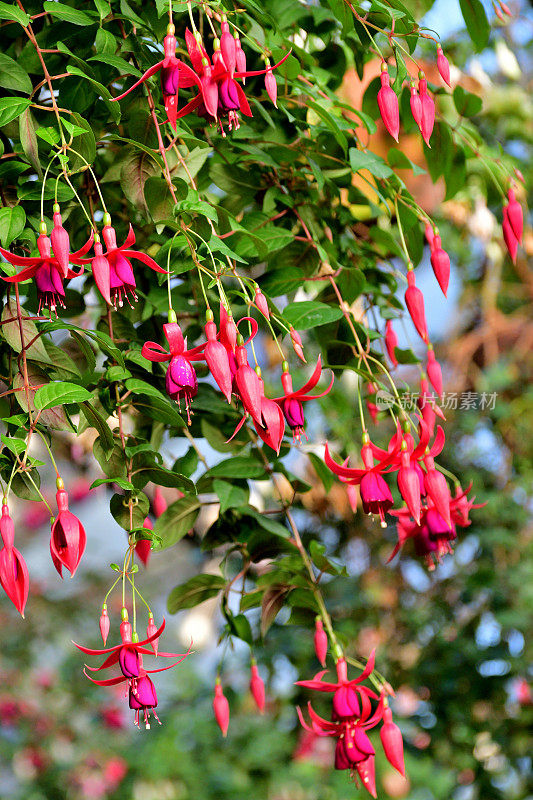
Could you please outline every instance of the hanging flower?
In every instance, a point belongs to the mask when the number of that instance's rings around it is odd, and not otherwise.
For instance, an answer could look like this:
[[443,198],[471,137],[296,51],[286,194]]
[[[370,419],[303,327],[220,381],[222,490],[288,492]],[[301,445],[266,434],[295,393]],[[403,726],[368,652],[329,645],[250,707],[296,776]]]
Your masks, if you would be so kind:
[[190,408],[191,402],[198,390],[197,376],[191,362],[203,359],[204,344],[190,350],[186,349],[187,343],[177,322],[169,322],[162,327],[169,346],[168,351],[156,342],[146,342],[143,346],[141,352],[143,357],[152,362],[161,362],[170,361],[166,374],[166,389],[169,396],[180,404],[182,399],[184,400],[189,424],[191,423]]
[[329,385],[323,392],[312,395],[308,394],[319,382],[322,370],[320,355],[314,370],[308,381],[298,390],[293,390],[292,378],[290,374],[288,362],[283,362],[281,379],[284,392],[282,397],[274,398],[274,402],[279,404],[287,422],[293,433],[294,441],[300,441],[302,436],[306,436],[305,431],[305,421],[303,403],[325,396],[331,390],[334,380],[333,374]]
[[56,498],[58,509],[58,513],[52,525],[50,543],[50,550],[53,563],[60,576],[63,577],[62,572],[63,567],[69,571],[73,577],[78,566],[86,545],[86,534],[81,521],[68,509],[68,496],[61,478],[58,478]]
[[0,552],[0,584],[23,618],[29,590],[29,579],[28,570],[24,559],[18,549],[14,547],[14,525],[9,513],[8,505],[4,498],[2,505],[2,513],[0,519],[0,534],[3,546]]
[[[38,257],[28,257],[18,256],[0,247],[0,254],[10,263],[15,266],[22,266],[23,268],[18,274],[11,276],[1,275],[2,279],[9,283],[18,283],[35,277],[35,279],[39,303],[38,314],[44,306],[57,316],[57,305],[65,309],[65,291],[63,283],[65,279],[69,280],[81,274],[84,270],[75,271],[68,268],[68,262],[66,270],[60,265],[58,260],[51,252],[51,241],[46,232],[46,224],[41,222],[40,233],[37,239]],[[88,252],[93,242],[94,236],[92,231],[90,237],[83,247],[74,253],[70,254],[69,259],[73,264],[80,264],[84,255]]]

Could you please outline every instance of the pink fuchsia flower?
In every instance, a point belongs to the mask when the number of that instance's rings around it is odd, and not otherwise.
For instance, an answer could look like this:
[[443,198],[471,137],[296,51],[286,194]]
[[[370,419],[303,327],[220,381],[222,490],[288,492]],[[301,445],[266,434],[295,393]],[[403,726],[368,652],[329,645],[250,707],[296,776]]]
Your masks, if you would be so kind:
[[443,390],[442,371],[440,365],[435,356],[432,344],[428,345],[426,371],[429,379],[436,392],[439,399],[441,399]]
[[166,500],[159,486],[156,486],[152,502],[154,515],[158,519],[167,509],[168,505]]
[[320,355],[314,370],[308,381],[298,390],[293,390],[292,378],[290,374],[288,362],[283,362],[281,379],[284,392],[282,397],[274,398],[274,402],[279,404],[287,422],[293,433],[294,441],[300,441],[302,435],[306,436],[304,427],[305,421],[303,403],[325,396],[331,390],[334,380],[333,374],[329,385],[324,391],[317,394],[308,394],[319,382],[322,370]]
[[419,74],[419,81],[418,88],[422,111],[420,124],[419,126],[424,140],[429,147],[429,142],[433,131],[435,118],[435,104],[432,98],[427,91],[427,82],[422,71]]
[[144,358],[152,362],[161,362],[170,361],[166,374],[166,389],[169,396],[180,404],[182,399],[184,399],[189,425],[191,421],[190,414],[190,405],[192,400],[197,393],[198,385],[196,373],[191,362],[204,359],[203,352],[205,345],[201,345],[190,350],[186,349],[187,343],[178,324],[174,321],[163,325],[163,331],[169,346],[169,351],[165,350],[162,346],[154,342],[146,342],[143,346],[141,352]]
[[[157,698],[154,686],[149,675],[167,670],[182,662],[190,653],[191,649],[184,654],[168,653],[159,652],[157,656],[167,658],[178,658],[174,663],[158,669],[146,670],[143,665],[143,656],[155,654],[145,646],[159,638],[165,627],[165,621],[153,634],[142,641],[138,641],[137,634],[133,632],[128,619],[127,611],[123,608],[120,630],[122,643],[109,648],[99,649],[87,648],[74,642],[75,646],[85,654],[93,656],[107,656],[102,664],[97,668],[85,666],[84,673],[92,682],[100,686],[114,686],[124,682],[128,683],[130,708],[135,709],[135,724],[139,726],[139,715],[143,714],[146,728],[150,728],[149,717],[151,712],[157,717],[154,710],[157,705]],[[118,664],[122,674],[116,677],[101,680],[93,678],[90,674],[111,667]]]
[[265,688],[264,683],[259,674],[257,665],[254,659],[252,659],[251,667],[250,690],[259,712],[262,714],[265,708]]
[[227,350],[223,343],[217,340],[217,334],[216,325],[213,319],[213,312],[209,309],[206,314],[207,318],[205,329],[207,341],[204,351],[204,355],[206,362],[213,377],[219,388],[226,398],[229,404],[231,401],[233,377],[231,370],[229,358]]
[[434,274],[445,297],[446,297],[449,283],[450,271],[450,259],[448,254],[442,247],[441,238],[439,234],[435,232],[431,247],[431,255],[430,259]]
[[29,590],[29,578],[27,566],[20,552],[14,546],[14,525],[9,513],[8,506],[4,499],[0,521],[0,534],[3,544],[0,554],[0,584],[23,618]]
[[391,320],[387,320],[386,325],[385,331],[385,335],[384,339],[386,348],[393,367],[396,367],[398,363],[395,353],[395,350],[398,345],[398,341],[397,336],[393,328]]
[[453,552],[453,542],[457,536],[455,525],[448,526],[436,511],[434,507],[427,507],[422,510],[421,521],[420,525],[410,519],[410,512],[407,508],[390,511],[392,515],[397,517],[397,525],[398,541],[388,560],[392,560],[408,540],[412,539],[416,555],[424,559],[427,567],[432,572],[435,568],[435,564],[441,562],[443,556]]
[[366,514],[376,514],[380,517],[382,527],[386,527],[384,516],[394,504],[391,492],[381,473],[389,471],[396,466],[402,433],[398,432],[396,436],[396,442],[394,448],[381,460],[375,466],[370,438],[366,432],[363,436],[363,446],[361,450],[361,455],[364,465],[364,469],[356,469],[337,464],[330,456],[327,442],[325,449],[325,464],[343,481],[356,485],[360,485],[360,489],[363,509]]
[[444,82],[449,86],[451,86],[450,79],[450,68],[448,60],[444,54],[441,45],[437,43],[437,64],[438,70]]
[[59,206],[56,202],[53,207],[53,227],[50,238],[55,257],[57,260],[63,276],[66,279],[69,269],[69,260],[70,246],[68,233],[62,224],[62,219]]
[[229,725],[230,711],[228,701],[223,692],[221,682],[219,677],[217,677],[215,685],[215,693],[213,701],[213,707],[215,718],[224,738],[226,737]]
[[428,336],[427,325],[425,316],[424,299],[421,291],[416,286],[414,271],[412,268],[407,271],[407,277],[408,287],[405,293],[405,299],[407,308],[416,329],[423,341],[428,343]]
[[405,770],[403,740],[401,732],[397,725],[393,721],[392,712],[386,701],[383,708],[383,725],[380,731],[380,736],[386,757],[389,762],[401,775],[405,777]]
[[509,219],[507,205],[503,209],[503,217],[502,228],[504,240],[508,251],[513,263],[516,263],[519,243]]
[[173,129],[177,131],[177,105],[179,88],[188,88],[194,85],[199,85],[198,75],[187,65],[176,57],[176,48],[175,27],[171,23],[167,28],[167,34],[164,39],[164,56],[163,60],[152,66],[127,90],[120,95],[111,99],[115,101],[119,101],[152,76],[161,71],[161,85],[167,118]]
[[379,109],[384,125],[391,136],[398,142],[399,138],[400,123],[398,98],[395,92],[390,86],[390,81],[387,64],[382,61],[381,68],[381,87],[378,92],[377,99]]
[[325,666],[328,648],[328,638],[326,633],[324,630],[322,620],[318,615],[315,620],[314,647],[317,658],[322,666]]
[[307,724],[299,708],[298,711],[300,722],[306,730],[320,736],[330,736],[337,739],[334,767],[339,770],[350,770],[353,777],[358,776],[369,793],[376,798],[375,779],[375,751],[366,731],[379,723],[383,716],[384,696],[380,698],[376,710],[372,713],[371,699],[377,700],[378,696],[370,689],[359,684],[373,671],[374,654],[372,654],[364,671],[357,679],[348,682],[346,661],[342,658],[337,661],[337,670],[338,682],[332,685],[321,680],[326,671],[317,674],[313,681],[300,681],[296,684],[318,691],[334,693],[333,702],[332,722],[320,717],[309,702],[308,707],[311,725]]
[[[151,556],[151,540],[147,539],[139,539],[135,544],[135,553],[142,562],[145,567],[147,567]],[[143,524],[143,527],[153,531],[153,525],[149,517],[146,517]]]
[[110,620],[107,611],[107,606],[104,602],[99,622],[99,626],[104,646],[105,647],[109,633],[110,629]]
[[[65,307],[64,299],[65,291],[63,283],[65,278],[69,280],[83,273],[83,268],[77,272],[67,267],[65,271],[56,257],[51,254],[51,240],[46,234],[46,223],[41,223],[40,234],[37,239],[38,257],[28,257],[18,256],[0,247],[0,254],[10,263],[15,266],[20,266],[24,268],[14,276],[1,276],[3,280],[9,283],[18,283],[35,277],[35,279],[39,303],[38,314],[43,306],[57,315],[57,306]],[[69,260],[75,264],[80,264],[83,256],[87,253],[93,242],[94,235],[92,231],[90,237],[82,248],[69,256]]]
[[298,357],[303,363],[307,363],[304,353],[303,348],[303,343],[300,334],[296,331],[292,325],[289,327],[289,332],[294,351]]
[[422,123],[422,102],[417,90],[415,82],[413,79],[410,83],[410,106],[414,121],[421,130]]
[[52,525],[50,543],[50,550],[53,563],[60,576],[63,577],[62,572],[63,567],[69,571],[73,577],[78,566],[86,545],[86,535],[82,522],[68,509],[68,496],[61,478],[58,477],[56,498],[58,509],[58,513]]
[[261,388],[261,419],[260,423],[253,419],[255,429],[260,438],[272,449],[278,454],[279,453],[285,430],[285,421],[283,413],[276,402],[266,397],[264,391],[264,381],[259,377]]
[[507,213],[506,216],[513,233],[518,242],[521,243],[523,236],[523,211],[521,206],[516,199],[515,194],[511,187],[508,191],[508,203],[505,208]]

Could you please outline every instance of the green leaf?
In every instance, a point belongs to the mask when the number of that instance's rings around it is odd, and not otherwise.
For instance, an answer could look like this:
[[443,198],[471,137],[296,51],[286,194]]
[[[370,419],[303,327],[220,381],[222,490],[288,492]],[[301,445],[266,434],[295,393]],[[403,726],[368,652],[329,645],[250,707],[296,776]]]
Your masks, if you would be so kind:
[[159,545],[159,549],[165,549],[175,544],[184,537],[193,526],[199,513],[200,502],[196,496],[186,496],[181,498],[168,507],[166,511],[157,519],[154,529],[161,540]]
[[[121,114],[120,107],[118,102],[112,102],[112,97],[108,89],[102,84],[90,77],[76,66],[68,65],[67,68],[68,73],[74,75],[81,77],[88,82],[103,100],[111,115],[116,123],[120,122]],[[55,3],[50,4],[55,5]]]
[[90,392],[82,386],[67,382],[52,382],[36,391],[34,401],[36,409],[46,409],[70,403],[80,403],[88,400],[91,396]]
[[33,117],[30,109],[26,108],[19,117],[19,131],[21,144],[24,152],[29,162],[35,169],[40,177],[42,177],[42,171],[39,159],[38,145]]
[[4,19],[14,21],[25,27],[27,27],[30,21],[30,16],[17,6],[1,2],[0,3],[0,19]]
[[258,479],[265,476],[265,469],[263,465],[253,457],[247,456],[236,456],[236,457],[222,461],[207,471],[204,475],[210,477]]
[[327,467],[322,459],[314,453],[309,452],[308,456],[318,477],[319,477],[326,491],[329,492],[334,482],[334,476],[330,469]]
[[15,60],[0,52],[0,86],[15,92],[21,92],[30,95],[33,89],[32,83],[27,73]]
[[18,116],[29,107],[31,101],[18,97],[7,97],[0,99],[0,127],[2,127]]
[[484,7],[481,0],[459,0],[460,7],[468,32],[477,52],[479,52],[487,46],[490,34],[490,27]]
[[167,606],[169,613],[174,614],[181,610],[192,608],[206,600],[216,596],[220,591],[224,589],[226,583],[224,578],[219,575],[201,574],[190,579],[185,583],[174,588],[168,597]]
[[44,10],[52,16],[69,23],[80,26],[86,26],[96,24],[96,20],[84,12],[62,3],[50,0],[45,0],[43,4]]
[[482,98],[467,91],[461,86],[459,85],[454,88],[453,97],[454,103],[457,111],[461,116],[472,117],[477,115],[481,110],[483,105]]
[[[38,330],[34,322],[30,319],[23,319],[20,326],[17,317],[17,308],[15,300],[11,299],[4,307],[2,313],[1,320],[4,324],[0,327],[0,332],[11,347],[19,354],[22,349],[21,334],[20,330],[22,327],[22,335],[26,349],[26,354],[28,359],[46,363],[50,363],[50,358],[40,337],[36,338],[38,334]],[[25,309],[21,307],[21,317],[28,317],[29,315]],[[5,320],[14,320],[10,322],[5,322]],[[29,341],[33,343],[28,347]]]
[[364,169],[368,170],[371,174],[378,178],[387,178],[394,174],[392,170],[381,157],[368,151],[363,151],[356,148],[349,148],[349,156],[350,166],[354,172]]
[[132,491],[134,488],[131,482],[126,479],[115,477],[113,478],[103,478],[95,480],[91,485],[89,489],[97,488],[98,486],[105,485],[116,484],[121,488],[127,491]]
[[338,308],[333,307],[317,301],[301,301],[290,304],[284,309],[283,314],[284,319],[298,330],[306,330],[335,321],[342,317],[342,311]]
[[229,508],[233,508],[245,505],[248,501],[249,493],[248,489],[241,486],[217,479],[213,481],[213,490],[217,495],[220,501],[220,513],[224,514]]
[[18,205],[17,206],[0,208],[0,242],[4,248],[8,248],[12,241],[17,238],[23,232],[26,221],[26,215],[22,206]]
[[80,403],[80,411],[87,421],[89,425],[97,430],[99,434],[99,442],[106,457],[109,457],[113,450],[114,444],[113,435],[105,419],[96,409],[92,403],[86,402]]
[[247,506],[247,507],[240,509],[246,516],[252,517],[259,525],[263,529],[276,536],[284,539],[288,539],[290,535],[289,530],[282,524],[276,520],[272,519],[270,515],[264,515],[251,506]]

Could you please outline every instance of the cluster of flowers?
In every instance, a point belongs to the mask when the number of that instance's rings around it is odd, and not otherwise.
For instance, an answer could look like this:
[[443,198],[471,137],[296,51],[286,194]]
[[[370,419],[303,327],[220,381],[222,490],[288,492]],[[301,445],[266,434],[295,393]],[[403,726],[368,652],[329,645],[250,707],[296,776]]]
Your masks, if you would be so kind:
[[[249,117],[253,116],[247,98],[238,80],[244,81],[248,77],[264,75],[267,94],[273,103],[277,106],[277,86],[273,71],[288,58],[288,53],[277,65],[271,66],[269,59],[265,58],[266,68],[262,70],[246,71],[246,57],[237,32],[231,34],[226,16],[221,15],[221,38],[215,37],[213,44],[213,55],[209,57],[200,32],[195,29],[193,34],[188,28],[184,36],[191,67],[176,57],[177,43],[174,24],[169,24],[164,41],[164,59],[149,68],[129,89],[112,100],[119,101],[154,74],[161,73],[161,87],[168,121],[175,131],[177,120],[193,112],[211,122],[218,122],[222,134],[226,136],[222,120],[226,118],[229,130],[240,128],[239,113]],[[185,89],[195,87],[198,91],[194,98],[178,111],[178,94],[180,88]]]
[[[104,252],[98,233],[91,231],[90,238],[77,252],[71,252],[68,232],[63,225],[58,203],[53,206],[53,226],[50,236],[47,235],[47,225],[43,219],[40,224],[40,231],[37,241],[39,256],[33,257],[18,256],[0,247],[0,253],[10,264],[24,268],[13,276],[0,276],[8,283],[18,283],[35,277],[40,314],[42,307],[57,315],[57,306],[65,308],[65,294],[64,281],[81,275],[85,264],[91,264],[94,280],[105,301],[116,308],[123,305],[125,299],[129,302],[136,301],[136,283],[131,263],[131,259],[137,259],[158,273],[166,273],[151,257],[132,248],[135,243],[135,235],[130,224],[128,236],[122,245],[117,245],[115,231],[111,224],[110,214],[104,214],[102,234],[106,248]],[[85,257],[94,243],[94,257]],[[70,264],[80,266],[78,271],[71,269]]]
[[[54,566],[62,578],[64,568],[74,575],[84,551],[86,543],[86,533],[80,520],[69,510],[67,493],[62,479],[58,477],[56,498],[58,511],[56,517],[51,519],[50,553]],[[23,616],[29,590],[29,576],[27,567],[22,555],[14,545],[14,524],[9,512],[7,501],[4,497],[2,508],[2,515],[0,519],[0,531],[3,547],[0,551],[0,584],[21,615]]]
[[[336,661],[337,682],[331,683],[323,680],[326,670],[317,673],[312,680],[297,681],[297,685],[319,692],[333,694],[330,720],[320,717],[309,702],[308,707],[311,725],[306,722],[300,708],[298,713],[301,724],[306,730],[319,736],[332,737],[336,740],[334,765],[336,770],[349,770],[352,778],[360,781],[371,796],[376,797],[375,770],[375,749],[366,731],[383,722],[380,732],[381,743],[387,760],[401,775],[405,776],[402,733],[393,720],[385,687],[381,688],[380,696],[362,683],[373,674],[375,658],[373,651],[365,668],[357,678],[348,681],[348,670],[346,658],[340,656]],[[372,701],[378,701],[376,708],[372,711]],[[321,659],[317,648],[317,656]]]
[[[219,389],[230,403],[233,395],[240,401],[245,413],[236,429],[234,436],[249,416],[252,420],[258,436],[278,454],[280,449],[287,422],[293,433],[294,438],[299,440],[305,434],[303,402],[325,395],[332,388],[333,378],[325,391],[316,395],[307,394],[317,385],[321,375],[321,361],[319,357],[311,378],[299,390],[294,390],[288,362],[283,362],[282,383],[285,394],[273,399],[266,397],[260,367],[253,368],[249,365],[246,344],[254,338],[258,329],[257,323],[252,317],[244,317],[236,323],[221,302],[220,309],[220,321],[218,334],[212,310],[207,309],[205,329],[206,342],[188,351],[187,344],[173,312],[169,312],[169,322],[162,327],[168,346],[168,351],[156,342],[145,342],[141,352],[145,358],[153,362],[170,362],[166,372],[166,389],[169,396],[178,402],[184,401],[190,424],[190,404],[198,390],[197,376],[192,361],[205,361]],[[258,287],[254,301],[257,308],[265,317],[269,317],[268,303]],[[290,333],[296,352],[303,358],[302,343],[298,333],[291,327]],[[245,321],[249,323],[252,332],[245,342],[238,329],[240,324]]]

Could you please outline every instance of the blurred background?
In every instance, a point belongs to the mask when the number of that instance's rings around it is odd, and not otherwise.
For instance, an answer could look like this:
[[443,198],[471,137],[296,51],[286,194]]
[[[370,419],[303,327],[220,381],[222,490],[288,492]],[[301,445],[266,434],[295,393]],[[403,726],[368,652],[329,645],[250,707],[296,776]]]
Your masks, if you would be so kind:
[[[531,651],[533,636],[532,411],[533,277],[526,260],[533,250],[531,229],[515,268],[504,254],[495,212],[473,189],[445,203],[443,187],[432,185],[426,175],[416,190],[430,213],[440,206],[442,238],[453,257],[453,280],[447,305],[420,266],[416,279],[425,293],[430,335],[444,364],[446,391],[478,393],[473,407],[447,411],[445,466],[458,475],[464,487],[473,480],[478,501],[485,502],[459,540],[454,554],[430,575],[410,551],[386,565],[395,540],[393,526],[380,537],[366,519],[351,512],[343,487],[335,482],[327,494],[304,455],[295,449],[290,469],[311,484],[298,515],[299,529],[321,539],[329,553],[345,562],[349,580],[324,579],[326,599],[340,631],[364,657],[377,646],[381,668],[396,687],[395,716],[405,734],[407,779],[403,779],[384,762],[378,764],[378,795],[411,800],[526,800],[532,798],[533,673]],[[110,572],[103,567],[122,558],[125,534],[109,515],[105,491],[87,489],[96,476],[85,471],[92,440],[83,438],[76,446],[65,439],[63,471],[71,489],[72,507],[89,532],[87,551],[74,581],[60,581],[47,556],[48,521],[37,504],[20,504],[11,510],[32,578],[27,618],[22,622],[6,598],[0,598],[0,799],[5,800],[249,800],[339,800],[364,794],[331,768],[331,743],[301,731],[294,707],[307,699],[293,683],[317,670],[309,635],[299,628],[297,617],[278,617],[261,652],[256,653],[267,688],[267,715],[260,717],[249,694],[249,651],[244,645],[224,654],[223,679],[232,714],[227,740],[222,738],[211,714],[214,677],[221,654],[215,643],[223,622],[211,601],[167,619],[163,650],[186,649],[192,636],[196,653],[158,680],[160,726],[138,732],[120,690],[94,688],[82,675],[82,659],[70,640],[99,647],[98,616]],[[532,185],[531,150],[533,137],[531,50],[533,14],[530,4],[508,0],[518,18],[494,29],[488,50],[473,57],[457,0],[437,0],[424,21],[440,33],[449,59],[464,71],[461,84],[484,98],[480,125],[486,138],[521,160],[526,185]],[[210,564],[186,538],[169,556],[155,553],[140,577],[144,593],[154,601],[157,622],[164,616],[168,589]],[[309,438],[318,443],[348,423],[353,398],[347,385],[345,409],[326,397],[312,412]],[[364,90],[354,75],[347,75],[342,89],[356,102]],[[423,162],[418,139],[414,137],[410,158]],[[203,442],[210,466],[219,457]],[[266,487],[255,486],[258,507]],[[485,404],[479,400],[483,393],[496,399]]]

